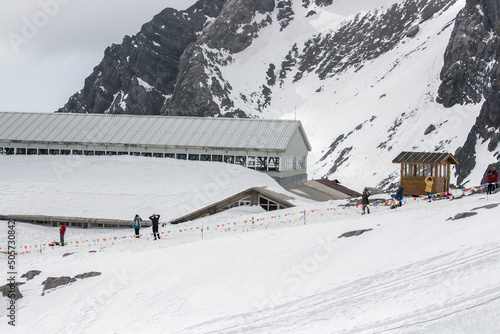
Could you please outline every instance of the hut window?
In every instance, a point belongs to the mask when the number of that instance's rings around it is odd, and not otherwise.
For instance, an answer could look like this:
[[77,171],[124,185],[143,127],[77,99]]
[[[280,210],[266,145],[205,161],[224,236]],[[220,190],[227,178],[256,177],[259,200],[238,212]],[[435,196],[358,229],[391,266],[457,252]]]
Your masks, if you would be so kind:
[[83,153],[83,151],[81,150],[72,150],[72,154],[75,155],[82,155]]
[[211,155],[207,154],[201,154],[200,156],[200,160],[203,161],[211,161]]
[[26,153],[26,149],[24,148],[17,148],[16,150],[16,154],[21,154],[25,155]]
[[429,165],[428,168],[428,169],[429,174],[427,175],[434,177],[434,167],[433,165]]
[[408,164],[403,164],[403,176],[406,177],[410,177],[410,165]]
[[28,155],[36,155],[37,153],[37,149],[28,149],[27,152]]
[[234,164],[234,156],[230,155],[224,155],[224,162],[227,163]]
[[162,153],[153,153],[153,157],[162,158],[164,157],[164,154]]
[[121,156],[122,155],[129,155],[129,153],[125,151],[118,151],[117,154]]
[[412,166],[412,173],[413,177],[418,177],[418,166],[419,165],[415,164],[413,165]]
[[190,161],[199,161],[200,159],[199,154],[189,154],[189,156],[188,157]]
[[69,155],[71,154],[71,150],[67,149],[61,149],[60,152],[61,155]]
[[425,177],[427,176],[426,172],[427,174],[427,165],[421,165],[420,174],[421,177]]
[[38,151],[38,155],[48,155],[48,149],[39,149]]
[[175,158],[175,153],[165,153],[165,157],[168,158]]

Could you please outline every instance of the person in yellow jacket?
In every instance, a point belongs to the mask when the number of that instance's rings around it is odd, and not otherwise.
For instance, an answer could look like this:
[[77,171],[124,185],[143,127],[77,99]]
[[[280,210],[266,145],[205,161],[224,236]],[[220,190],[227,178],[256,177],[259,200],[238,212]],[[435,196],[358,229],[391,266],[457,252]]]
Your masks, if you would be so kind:
[[430,195],[432,191],[433,182],[433,178],[430,176],[425,179],[426,186],[425,191],[429,200],[429,202],[431,202],[431,198]]

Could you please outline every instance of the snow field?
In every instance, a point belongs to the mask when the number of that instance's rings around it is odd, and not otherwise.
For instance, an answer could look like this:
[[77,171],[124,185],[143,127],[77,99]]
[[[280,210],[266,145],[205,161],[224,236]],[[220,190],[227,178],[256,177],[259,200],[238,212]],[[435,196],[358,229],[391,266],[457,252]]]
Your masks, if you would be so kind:
[[[325,220],[311,218],[308,225],[234,234],[228,233],[216,234],[204,240],[198,239],[175,241],[168,239],[92,249],[72,249],[73,255],[62,257],[63,249],[38,255],[19,256],[19,274],[35,268],[43,273],[20,288],[25,297],[19,301],[19,332],[35,331],[42,333],[57,331],[84,333],[99,331],[105,333],[130,333],[138,331],[152,333],[234,333],[238,332],[295,333],[366,333],[383,332],[406,333],[493,333],[500,319],[497,312],[500,295],[500,229],[498,222],[499,207],[476,209],[477,215],[456,221],[446,221],[450,217],[489,204],[500,203],[498,194],[488,196],[477,194],[459,199],[407,204],[397,210],[382,208],[369,215],[337,215]],[[41,282],[48,276],[72,276],[89,271],[100,271],[103,275],[75,282],[41,296]],[[221,223],[229,217],[242,220],[264,213],[233,211],[222,218],[217,215],[205,218],[204,225]],[[56,234],[58,229],[22,224],[20,238],[30,230],[36,233]],[[343,232],[370,228],[374,230],[353,238],[338,238]],[[103,230],[78,230],[90,238]],[[5,326],[6,320],[4,310],[1,319],[0,326]],[[322,203],[319,207],[327,208],[333,203]]]

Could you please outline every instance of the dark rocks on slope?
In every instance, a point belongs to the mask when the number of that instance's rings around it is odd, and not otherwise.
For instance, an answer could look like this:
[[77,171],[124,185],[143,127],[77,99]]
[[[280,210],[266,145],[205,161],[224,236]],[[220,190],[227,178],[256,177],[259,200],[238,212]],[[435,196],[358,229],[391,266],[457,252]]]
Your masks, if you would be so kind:
[[28,281],[32,279],[36,276],[40,274],[42,272],[38,270],[31,270],[21,276],[21,278],[26,278]]
[[76,281],[76,279],[68,276],[64,276],[62,277],[49,277],[41,284],[44,286],[43,291],[56,288],[57,287],[71,283]]
[[96,272],[92,271],[93,272],[88,272],[83,274],[79,274],[72,278],[68,276],[56,277],[49,277],[41,284],[44,285],[43,291],[53,289],[60,286],[67,285],[74,282],[78,279],[82,279],[91,277],[100,276],[101,274],[100,272]]
[[458,104],[478,103],[484,100],[480,113],[463,146],[457,149],[455,155],[461,164],[456,167],[457,180],[459,184],[467,177],[476,165],[475,159],[476,155],[475,149],[478,142],[488,142],[488,150],[493,153],[499,160],[498,144],[500,140],[500,135],[497,131],[500,127],[500,18],[500,2],[496,0],[468,0],[466,6],[457,16],[454,29],[444,56],[445,62],[441,74],[442,81],[438,93],[437,101],[446,107],[450,107]]
[[414,29],[413,27],[427,20],[455,2],[455,0],[438,0],[434,1],[424,0],[418,1],[408,0],[401,4],[395,4],[384,13],[369,13],[364,16],[358,16],[352,21],[341,27],[333,33],[320,34],[306,42],[304,51],[300,56],[299,69],[294,76],[295,81],[300,80],[305,73],[315,72],[321,80],[343,73],[347,68],[355,68],[367,61],[374,59],[396,47],[407,35],[408,31]]
[[[226,64],[232,60],[230,55],[246,49],[258,35],[259,31],[273,22],[270,14],[275,8],[274,0],[264,0],[260,1],[248,0],[231,0],[225,2],[219,16],[208,25],[195,43],[191,44],[185,51],[179,65],[179,75],[172,98],[163,106],[161,113],[165,115],[198,116],[212,116],[219,115],[231,117],[246,117],[245,113],[240,110],[233,110],[233,103],[229,96],[232,88],[224,79],[217,66],[219,64]],[[258,13],[263,17],[260,21],[253,20]],[[222,111],[214,100],[221,101]]]
[[455,220],[467,218],[472,216],[477,215],[477,212],[466,212],[457,214],[452,218],[451,217],[447,219],[447,221],[450,220],[454,221]]
[[17,283],[9,284],[11,283],[1,286],[0,287],[0,291],[2,292],[2,296],[4,297],[8,297],[10,299],[19,300],[17,299],[23,298],[23,296],[20,291],[19,288],[20,284],[21,285],[26,283],[20,282],[15,282]]
[[76,279],[81,279],[93,277],[98,276],[102,275],[101,274],[100,272],[96,272],[92,271],[93,272],[88,272],[83,274],[79,274],[74,277]]
[[343,234],[338,237],[339,238],[345,237],[345,238],[349,237],[358,236],[366,232],[372,231],[374,229],[363,229],[361,230],[357,230],[343,233]]

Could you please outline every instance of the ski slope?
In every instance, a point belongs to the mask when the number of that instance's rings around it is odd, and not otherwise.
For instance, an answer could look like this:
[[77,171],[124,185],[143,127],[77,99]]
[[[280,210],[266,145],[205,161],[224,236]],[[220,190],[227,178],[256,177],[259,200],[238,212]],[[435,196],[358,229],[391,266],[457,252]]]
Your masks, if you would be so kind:
[[[113,244],[100,243],[76,246],[74,241],[132,235],[132,229],[88,229],[68,228],[66,239],[70,247],[46,248],[42,254],[35,252],[17,256],[17,276],[35,268],[43,272],[19,288],[24,296],[17,304],[17,327],[7,325],[7,298],[0,299],[0,333],[11,333],[269,333],[497,333],[500,320],[500,227],[498,221],[500,198],[498,193],[490,196],[480,193],[431,202],[413,200],[394,211],[382,206],[373,208],[370,215],[361,216],[355,207],[344,209],[345,202],[297,203],[298,207],[270,213],[254,208],[240,208],[181,225],[160,227],[163,238],[154,242],[148,235],[151,229],[142,229],[142,239],[127,238]],[[122,173],[94,174],[98,170],[120,171],[123,161],[94,161],[85,168],[67,173],[63,184],[80,185],[77,175],[86,172],[95,177],[96,183],[82,189],[74,186],[72,192],[84,200],[90,187],[96,193],[107,193],[113,203],[128,202],[132,195],[124,190]],[[17,245],[30,245],[58,240],[58,228],[17,223],[16,229]],[[102,275],[77,281],[42,294],[42,282],[48,277],[73,276],[97,270]],[[199,187],[207,166],[188,176],[171,178],[171,189],[192,189]],[[37,191],[44,180],[46,189],[61,188],[56,177],[36,181],[31,179],[35,193],[31,198],[46,204],[43,193]],[[157,159],[138,159],[137,164],[150,175],[152,184],[159,173]],[[40,173],[37,163],[25,163],[24,169],[17,165],[25,176]],[[125,183],[138,186],[146,176],[130,172]],[[5,247],[8,233],[6,221],[0,223],[0,247]],[[141,204],[157,195],[138,192],[132,202]],[[342,233],[362,229],[373,229],[355,237],[338,238]],[[6,257],[1,256],[0,280],[7,280]],[[155,213],[163,214],[174,209],[178,202],[166,203]],[[67,201],[54,201],[50,210],[67,210]],[[462,212],[477,212],[474,216],[456,220],[447,220]],[[269,224],[279,216],[291,215],[289,223]],[[254,182],[261,176],[245,173],[246,182]],[[241,181],[232,180],[225,188],[239,187]],[[152,207],[144,207],[141,216],[148,217]],[[167,233],[184,228],[188,233]],[[228,231],[222,224],[239,228]],[[23,192],[30,192],[30,186],[23,186]],[[203,240],[199,228],[205,226]],[[41,205],[35,200],[30,204],[34,207]],[[305,223],[302,213],[309,212]],[[135,214],[138,204],[131,211]]]

